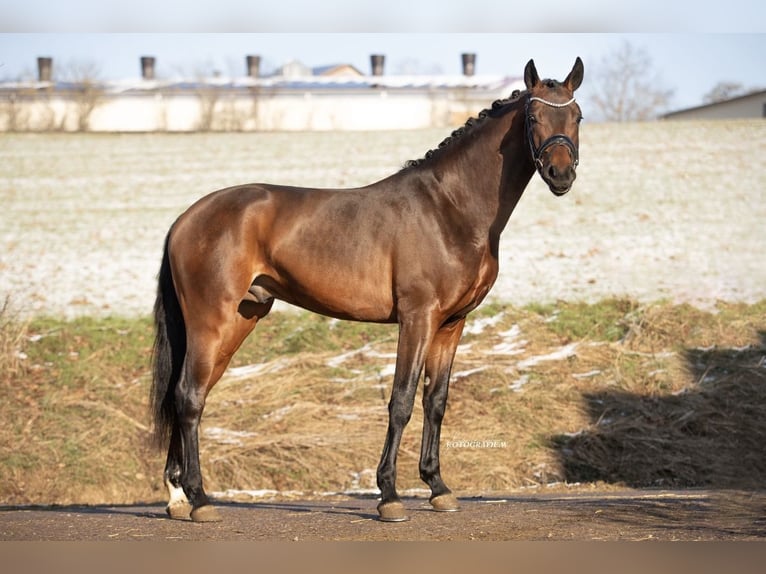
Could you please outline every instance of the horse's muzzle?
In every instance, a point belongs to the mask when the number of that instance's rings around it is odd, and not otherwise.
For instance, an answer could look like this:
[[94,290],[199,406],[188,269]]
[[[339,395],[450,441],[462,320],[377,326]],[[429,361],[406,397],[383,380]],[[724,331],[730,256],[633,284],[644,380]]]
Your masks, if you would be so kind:
[[567,193],[571,188],[576,177],[575,167],[571,163],[564,168],[559,168],[553,164],[549,164],[543,166],[540,170],[541,176],[546,183],[553,194],[557,196],[561,196]]

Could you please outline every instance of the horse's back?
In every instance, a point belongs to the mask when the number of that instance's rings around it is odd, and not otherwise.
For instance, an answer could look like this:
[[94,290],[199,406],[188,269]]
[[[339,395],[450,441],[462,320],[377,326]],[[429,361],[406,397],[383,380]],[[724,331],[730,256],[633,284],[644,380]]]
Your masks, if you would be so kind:
[[[429,195],[426,188],[400,179],[388,179],[368,187],[342,190],[301,188],[268,184],[251,184],[222,189],[199,200],[177,222],[171,240],[178,246],[184,246],[186,265],[201,272],[193,281],[201,285],[203,271],[208,267],[206,281],[220,286],[226,280],[234,293],[244,293],[254,284],[279,299],[330,316],[380,322],[397,320],[397,302],[413,296],[419,299],[437,292],[446,308],[460,308],[476,297],[483,298],[497,271],[496,263],[484,246],[458,232],[460,213],[452,211]],[[227,280],[226,272],[237,275]]]
[[219,190],[200,199],[178,219],[171,233],[171,250],[180,274],[188,274],[187,284],[213,283],[219,287],[224,283],[243,296],[253,283],[265,289],[275,297],[311,310],[332,316],[389,322],[394,316],[393,309],[391,255],[396,234],[393,228],[393,218],[382,215],[364,189],[335,190],[303,188],[265,184],[249,184]]

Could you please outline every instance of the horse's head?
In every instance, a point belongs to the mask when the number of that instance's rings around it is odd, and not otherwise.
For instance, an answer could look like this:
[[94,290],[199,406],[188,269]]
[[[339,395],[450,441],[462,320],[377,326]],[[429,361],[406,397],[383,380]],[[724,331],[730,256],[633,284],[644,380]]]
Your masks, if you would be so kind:
[[576,176],[576,168],[578,164],[579,124],[582,118],[581,111],[574,98],[574,92],[582,83],[584,70],[582,61],[578,57],[567,78],[562,82],[554,80],[541,80],[532,59],[526,64],[524,78],[527,89],[526,116],[526,130],[533,161],[541,176],[555,195],[563,195],[569,191]]

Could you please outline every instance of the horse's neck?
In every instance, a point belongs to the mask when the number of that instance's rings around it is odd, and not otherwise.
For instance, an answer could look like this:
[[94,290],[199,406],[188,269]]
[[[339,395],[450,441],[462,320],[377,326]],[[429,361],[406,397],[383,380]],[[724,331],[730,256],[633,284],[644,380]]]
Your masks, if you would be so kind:
[[474,217],[478,233],[488,232],[491,238],[498,239],[534,173],[534,166],[529,156],[523,118],[517,109],[482,126],[483,132],[464,148],[455,164],[459,173],[452,193],[461,197],[455,200],[463,206],[466,217]]
[[497,229],[498,234],[503,230],[530,181],[535,171],[526,142],[526,135],[524,134],[508,144],[503,153],[503,163],[501,181],[500,204],[493,227]]

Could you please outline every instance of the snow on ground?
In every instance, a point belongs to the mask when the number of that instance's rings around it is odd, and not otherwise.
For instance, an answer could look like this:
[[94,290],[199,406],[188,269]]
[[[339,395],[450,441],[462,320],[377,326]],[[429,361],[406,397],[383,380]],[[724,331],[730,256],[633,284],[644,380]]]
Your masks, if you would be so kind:
[[[175,217],[200,196],[227,185],[256,181],[323,187],[349,187],[371,183],[397,170],[406,160],[421,157],[447,134],[438,129],[412,132],[355,133],[140,135],[8,134],[0,139],[0,299],[21,315],[130,315],[151,313],[164,236]],[[585,124],[581,131],[581,163],[572,193],[556,199],[535,175],[502,236],[500,274],[489,298],[519,304],[626,296],[642,301],[665,299],[709,307],[719,300],[752,302],[766,297],[766,266],[762,260],[766,245],[766,155],[751,152],[766,147],[766,122],[757,120],[734,122],[663,122],[625,125]]]

